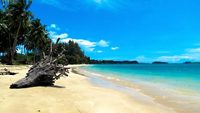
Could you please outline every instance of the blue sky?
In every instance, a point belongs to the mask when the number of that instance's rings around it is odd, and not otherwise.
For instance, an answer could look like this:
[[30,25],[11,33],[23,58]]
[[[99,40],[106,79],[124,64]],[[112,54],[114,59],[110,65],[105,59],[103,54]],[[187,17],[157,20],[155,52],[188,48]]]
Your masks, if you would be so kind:
[[200,1],[198,0],[34,0],[31,9],[36,17],[40,18],[43,24],[46,24],[50,35],[53,40],[59,37],[64,41],[73,40],[79,43],[87,55],[94,59],[130,60],[136,60],[144,62],[160,61],[177,62],[181,62],[189,60],[194,61],[200,61]]

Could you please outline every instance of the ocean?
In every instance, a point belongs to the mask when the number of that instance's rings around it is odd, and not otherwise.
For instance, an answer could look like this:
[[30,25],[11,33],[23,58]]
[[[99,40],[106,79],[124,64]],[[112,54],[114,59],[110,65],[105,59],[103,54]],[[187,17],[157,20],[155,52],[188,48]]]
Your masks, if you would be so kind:
[[200,108],[199,110],[200,102],[200,64],[101,64],[95,65],[84,66],[77,69],[77,72],[81,73],[86,76],[90,80],[92,84],[99,85],[97,86],[108,88],[122,92],[127,94],[131,96],[135,99],[142,102],[149,103],[147,100],[150,100],[161,105],[174,109],[178,113],[200,113]]
[[162,87],[166,88],[170,90],[178,91],[183,93],[198,94],[200,95],[200,64],[98,64],[100,65],[95,65],[87,66],[80,68],[82,69],[89,72],[99,76],[112,79],[128,81],[130,83],[146,85],[150,85],[158,87]]

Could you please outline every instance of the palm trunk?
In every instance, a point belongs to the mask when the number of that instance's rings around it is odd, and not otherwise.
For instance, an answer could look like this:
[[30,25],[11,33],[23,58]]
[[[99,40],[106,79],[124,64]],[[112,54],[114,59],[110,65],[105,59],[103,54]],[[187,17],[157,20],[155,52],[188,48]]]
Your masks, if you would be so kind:
[[36,48],[34,43],[34,65],[36,61]]
[[9,64],[7,65],[12,65],[13,64],[12,60],[12,56],[11,58],[12,54],[11,50],[12,51],[11,41],[10,37],[11,39],[11,35],[9,33],[9,47],[7,55],[8,54],[7,58],[8,56],[8,61],[5,61]]
[[34,49],[34,63],[34,65],[36,61],[35,60],[36,60],[36,56],[35,53],[36,53]]
[[24,53],[26,56],[26,63],[29,64],[28,59],[28,51],[27,49]]
[[21,26],[21,22],[18,28],[17,33],[14,40],[13,45],[11,52],[10,62],[11,66],[13,64],[14,56],[14,55],[16,51],[16,46],[18,41],[18,37]]

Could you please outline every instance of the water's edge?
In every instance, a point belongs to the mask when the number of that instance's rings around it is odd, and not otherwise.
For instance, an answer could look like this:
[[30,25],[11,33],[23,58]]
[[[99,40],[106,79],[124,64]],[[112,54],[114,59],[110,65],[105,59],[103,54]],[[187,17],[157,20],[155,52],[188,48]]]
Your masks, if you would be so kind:
[[109,77],[101,76],[97,73],[92,72],[81,68],[73,68],[73,71],[84,76],[87,76],[90,82],[95,85],[102,87],[108,88],[123,92],[127,94],[132,96],[134,98],[139,99],[137,100],[143,102],[147,100],[152,100],[155,102],[153,103],[158,103],[165,106],[175,110],[176,112],[181,113],[199,113],[200,111],[199,109],[200,103],[198,100],[200,100],[200,99],[199,95],[187,95],[179,93],[181,92],[177,92],[174,90],[170,91],[166,88],[165,87],[161,87],[151,84],[139,83],[135,83],[118,78]]

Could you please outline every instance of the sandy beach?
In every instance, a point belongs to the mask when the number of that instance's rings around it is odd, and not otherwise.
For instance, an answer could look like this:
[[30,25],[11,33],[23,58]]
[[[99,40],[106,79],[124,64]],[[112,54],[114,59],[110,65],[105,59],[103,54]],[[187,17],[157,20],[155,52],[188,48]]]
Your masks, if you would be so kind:
[[[152,98],[148,98],[147,96],[143,95],[137,95],[135,99],[133,96],[127,94],[116,90],[98,86],[95,85],[90,82],[88,77],[87,77],[74,73],[70,70],[69,77],[65,77],[60,79],[61,80],[56,81],[55,87],[34,87],[22,89],[9,89],[9,86],[14,82],[24,77],[30,66],[2,66],[1,64],[0,68],[2,69],[6,67],[8,69],[18,73],[17,75],[13,76],[0,76],[0,113],[40,113],[38,112],[45,113],[176,113],[173,109],[163,106],[155,102]],[[75,66],[69,66],[72,67],[77,67]]]

